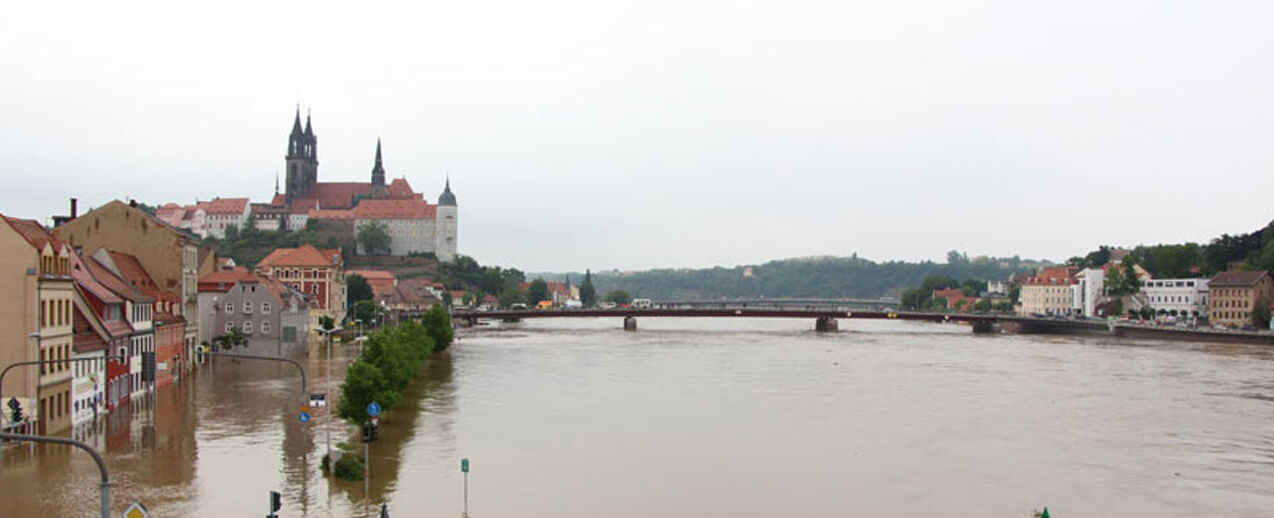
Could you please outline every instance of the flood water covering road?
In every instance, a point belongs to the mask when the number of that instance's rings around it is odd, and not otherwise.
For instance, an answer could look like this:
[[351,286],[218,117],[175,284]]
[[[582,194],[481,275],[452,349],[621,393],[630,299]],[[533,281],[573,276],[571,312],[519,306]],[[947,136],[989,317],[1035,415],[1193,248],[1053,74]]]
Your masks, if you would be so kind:
[[[291,367],[223,360],[127,411],[109,416],[91,438],[103,447],[114,479],[115,513],[139,499],[157,516],[264,516],[269,489],[284,492],[283,516],[364,516],[387,501],[393,516],[460,516],[462,509],[461,457],[471,459],[469,516],[481,517],[902,516],[1026,516],[1048,504],[1052,516],[1269,516],[1274,496],[1274,349],[1262,346],[1132,341],[1085,337],[974,335],[961,325],[845,321],[839,333],[813,333],[813,322],[774,319],[643,319],[637,332],[623,332],[613,319],[551,320],[484,326],[463,332],[453,350],[429,361],[399,407],[383,417],[380,440],[372,444],[371,491],[365,500],[361,483],[329,482],[316,467],[325,448],[321,412],[306,426],[297,422],[297,380]],[[96,509],[96,469],[87,456],[65,447],[8,448],[0,476],[4,516],[88,516]],[[323,380],[318,348],[306,362],[312,384]]]

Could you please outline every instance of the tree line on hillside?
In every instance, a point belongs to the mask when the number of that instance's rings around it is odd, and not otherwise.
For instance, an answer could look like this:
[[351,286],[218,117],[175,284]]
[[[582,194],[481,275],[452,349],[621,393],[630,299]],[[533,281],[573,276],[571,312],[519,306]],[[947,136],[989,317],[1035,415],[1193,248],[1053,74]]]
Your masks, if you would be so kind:
[[1012,275],[1027,274],[1050,263],[1013,258],[969,257],[959,253],[949,254],[947,264],[928,262],[911,263],[898,261],[876,262],[857,257],[820,257],[777,260],[754,266],[719,267],[703,269],[663,269],[629,273],[594,274],[598,292],[625,291],[633,296],[664,300],[705,300],[725,298],[875,298],[900,295],[906,289],[922,283],[927,277],[936,276],[966,279],[1005,279]]
[[241,228],[235,225],[228,226],[225,230],[225,237],[220,239],[211,236],[204,239],[204,243],[211,245],[219,257],[231,257],[237,265],[250,268],[263,259],[272,251],[279,248],[296,248],[307,244],[318,247],[338,248],[339,244],[329,237],[328,243],[320,244],[317,232],[310,228],[295,231],[273,230],[260,230],[256,228],[255,220],[250,217],[247,223]]

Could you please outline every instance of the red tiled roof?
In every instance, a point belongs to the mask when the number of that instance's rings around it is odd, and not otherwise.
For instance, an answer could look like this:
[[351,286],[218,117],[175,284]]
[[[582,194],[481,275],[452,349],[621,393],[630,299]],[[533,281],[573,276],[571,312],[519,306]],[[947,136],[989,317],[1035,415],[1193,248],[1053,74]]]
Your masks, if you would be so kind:
[[391,199],[423,199],[423,195],[414,191],[405,178],[395,178],[387,187],[386,192]]
[[[100,327],[100,322],[95,315],[90,313],[86,315],[83,309],[78,304],[74,306],[73,321],[73,337],[72,348],[74,352],[81,353],[106,349],[108,337],[103,337],[92,323],[97,323]],[[106,326],[101,326],[104,331]]]
[[280,266],[332,266],[334,256],[336,261],[341,262],[339,249],[318,249],[309,244],[296,248],[284,248],[276,249],[258,263],[257,268]]
[[82,290],[90,293],[105,304],[118,304],[124,301],[96,280],[77,254],[71,254],[70,257],[72,276],[76,283]]
[[148,274],[137,259],[133,255],[112,251],[108,251],[110,257],[120,271],[124,279],[135,287],[144,294],[154,297],[158,294],[158,289],[153,280]]
[[431,219],[436,217],[436,207],[422,200],[377,200],[363,199],[354,210],[358,219]]
[[42,225],[36,221],[14,218],[7,216],[0,216],[21,236],[36,249],[42,249],[46,243],[52,243],[55,251],[64,244],[59,240]]
[[91,257],[83,258],[83,263],[94,278],[103,286],[122,298],[137,303],[155,302],[153,298],[146,295],[123,279],[119,278],[107,268]]
[[1064,266],[1045,269],[1033,277],[1028,278],[1023,284],[1030,285],[1067,285],[1074,284],[1074,274],[1078,271],[1078,267],[1068,266]]
[[1232,270],[1218,273],[1210,280],[1208,285],[1209,289],[1217,287],[1242,287],[1253,286],[1260,282],[1261,278],[1270,275],[1266,270],[1248,271]]
[[243,267],[236,267],[235,269],[229,270],[217,271],[204,276],[198,280],[198,292],[226,292],[235,284],[243,280],[255,278],[256,276]]
[[321,182],[316,184],[310,189],[309,196],[319,201],[322,209],[349,208],[353,206],[355,198],[360,195],[367,196],[370,192],[372,185],[368,182]]
[[214,198],[208,205],[207,213],[211,214],[243,214],[249,203],[249,198]]

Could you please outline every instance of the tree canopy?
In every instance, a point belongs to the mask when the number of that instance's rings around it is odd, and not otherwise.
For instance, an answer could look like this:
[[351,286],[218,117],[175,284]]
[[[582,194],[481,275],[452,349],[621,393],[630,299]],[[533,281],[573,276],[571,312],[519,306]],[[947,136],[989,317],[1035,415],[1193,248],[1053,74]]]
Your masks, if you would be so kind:
[[550,296],[547,284],[543,279],[536,279],[529,284],[527,291],[527,297],[528,303],[538,303],[541,301],[550,300]]
[[358,227],[356,238],[362,248],[365,255],[376,255],[389,252],[392,241],[392,237],[388,234],[386,225],[378,221],[370,221]]
[[347,288],[347,306],[352,308],[355,303],[361,301],[373,299],[373,291],[366,279],[359,275],[355,274],[351,274],[346,276]]

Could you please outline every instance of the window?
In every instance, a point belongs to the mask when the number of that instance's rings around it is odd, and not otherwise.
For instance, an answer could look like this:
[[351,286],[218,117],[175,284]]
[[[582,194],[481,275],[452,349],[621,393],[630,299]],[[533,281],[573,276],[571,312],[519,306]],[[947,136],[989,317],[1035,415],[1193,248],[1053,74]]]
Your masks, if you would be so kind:
[[234,304],[231,302],[226,302],[225,305],[225,312],[228,313],[233,313],[234,311]]
[[271,304],[268,302],[263,302],[261,305],[261,310],[262,314],[269,314],[271,310]]
[[262,335],[263,334],[269,335],[270,331],[270,322],[268,321],[262,321],[260,325]]
[[246,334],[252,334],[253,330],[253,324],[251,320],[243,322],[243,332]]
[[244,301],[243,306],[243,310],[245,314],[251,314],[253,309],[253,303],[250,301]]
[[226,333],[230,333],[233,329],[233,322],[231,321],[227,321],[224,326],[224,330]]

